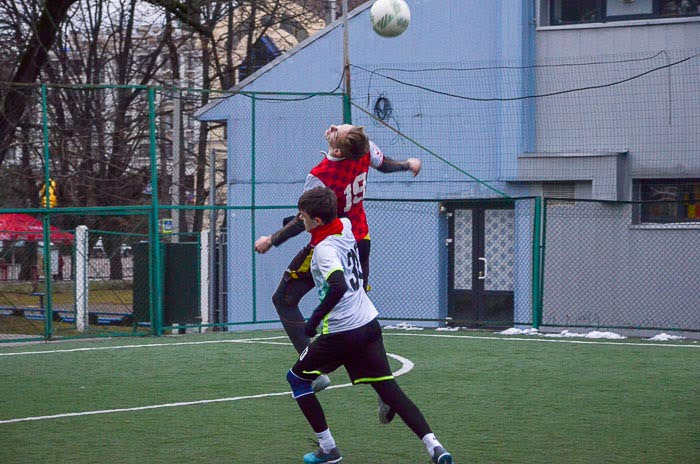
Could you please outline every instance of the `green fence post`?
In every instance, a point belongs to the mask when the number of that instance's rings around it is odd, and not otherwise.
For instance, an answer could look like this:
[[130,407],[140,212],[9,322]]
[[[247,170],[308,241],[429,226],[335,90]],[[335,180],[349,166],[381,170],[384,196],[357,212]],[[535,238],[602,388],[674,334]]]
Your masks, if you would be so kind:
[[[50,219],[48,213],[42,213],[44,252],[43,261],[46,304],[44,316],[44,326],[45,330],[44,335],[46,339],[51,339],[53,331],[52,291],[51,278],[51,252],[50,229]],[[50,208],[50,195],[51,191],[50,182],[49,155],[48,113],[47,104],[47,89],[46,84],[41,84],[41,91],[42,119],[43,145],[44,169],[44,209]]]
[[155,95],[153,87],[148,87],[148,94],[149,127],[150,149],[151,179],[151,191],[152,197],[151,208],[150,233],[149,235],[151,252],[149,262],[149,277],[151,288],[151,300],[150,305],[152,313],[151,321],[153,325],[154,334],[158,336],[162,335],[162,323],[163,319],[162,308],[162,286],[159,223],[158,180],[156,157],[156,132],[155,109]]
[[256,253],[254,249],[254,245],[256,237],[255,222],[255,187],[256,179],[255,175],[256,137],[256,129],[255,125],[256,119],[256,95],[252,93],[251,104],[251,154],[251,238],[252,244],[251,248],[252,258],[252,316],[253,323],[257,321],[256,294]]
[[343,122],[346,124],[352,124],[351,105],[350,96],[344,93],[343,96]]
[[547,232],[546,234],[547,226],[547,214],[548,210],[546,197],[544,198],[542,204],[542,230],[540,246],[540,267],[539,288],[538,292],[539,296],[538,309],[539,307],[539,325],[542,325],[543,310],[545,263]]
[[537,196],[534,200],[533,241],[533,246],[532,251],[533,255],[532,276],[532,325],[534,329],[539,329],[542,319],[542,297],[541,293],[542,263],[541,259],[542,245],[542,197]]

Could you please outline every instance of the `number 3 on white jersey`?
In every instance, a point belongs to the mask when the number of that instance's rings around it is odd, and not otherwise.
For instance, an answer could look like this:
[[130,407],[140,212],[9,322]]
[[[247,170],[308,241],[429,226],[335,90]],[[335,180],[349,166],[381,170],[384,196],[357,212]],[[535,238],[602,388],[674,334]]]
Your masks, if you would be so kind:
[[344,191],[345,197],[345,204],[344,213],[350,210],[353,204],[356,204],[362,201],[365,193],[365,189],[367,173],[363,172],[357,176],[354,180],[352,184],[348,184]]

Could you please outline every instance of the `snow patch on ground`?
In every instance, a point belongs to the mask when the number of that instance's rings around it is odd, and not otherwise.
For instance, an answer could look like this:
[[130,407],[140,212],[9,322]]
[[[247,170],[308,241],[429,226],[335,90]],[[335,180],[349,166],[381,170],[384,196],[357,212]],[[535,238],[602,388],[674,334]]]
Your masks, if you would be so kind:
[[594,339],[624,339],[627,337],[611,332],[592,331],[585,334],[572,332],[565,330],[557,334],[549,334],[551,333],[543,334],[536,329],[532,328],[525,329],[509,328],[509,329],[496,333],[503,335],[539,335],[547,337],[566,338],[572,338],[576,337]]
[[[576,338],[617,340],[626,339],[627,337],[613,332],[605,331],[592,331],[585,333],[570,332],[569,330],[564,330],[559,333],[542,333],[534,328],[529,328],[521,329],[513,327],[496,333],[502,335],[515,335],[538,336],[553,338]],[[387,329],[413,331],[422,331],[425,327],[419,327],[407,322],[400,322],[395,325],[388,325],[382,328]],[[645,340],[656,341],[682,340],[686,337],[661,333],[649,338]],[[443,326],[435,328],[436,331],[454,332],[469,329],[465,327],[457,327]]]
[[460,327],[456,327],[442,326],[444,327],[439,327],[435,329],[438,331],[456,331],[460,330]]
[[510,328],[503,331],[497,333],[504,335],[539,335],[539,331],[537,329],[533,328],[523,329],[514,328]]
[[625,339],[626,337],[613,332],[592,331],[585,334],[570,332],[568,330],[564,330],[558,334],[547,334],[544,336],[550,337],[571,338],[575,337],[579,337],[593,339]]
[[384,329],[405,330],[419,330],[417,331],[425,330],[421,327],[418,327],[406,322],[400,322],[395,325],[396,326],[389,325],[384,327]]
[[665,333],[662,333],[658,334],[653,337],[647,339],[647,340],[656,341],[680,340],[684,339],[684,337],[675,335],[670,335]]

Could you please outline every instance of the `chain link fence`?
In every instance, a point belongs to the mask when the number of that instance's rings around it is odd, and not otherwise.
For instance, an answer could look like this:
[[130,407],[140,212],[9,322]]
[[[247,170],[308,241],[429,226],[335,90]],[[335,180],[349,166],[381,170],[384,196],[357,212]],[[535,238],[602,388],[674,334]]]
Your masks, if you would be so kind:
[[661,206],[664,202],[649,203],[551,199],[547,198],[544,203],[545,238],[543,242],[542,325],[546,327],[574,327],[689,331],[700,331],[700,295],[697,290],[700,279],[696,271],[700,253],[697,245],[700,241],[700,229],[696,223],[680,224],[652,224],[639,222],[640,210],[651,205]]
[[[26,215],[32,222],[11,230],[0,228],[0,340],[43,339],[105,335],[141,335],[171,332],[280,327],[271,297],[291,257],[309,240],[305,233],[263,256],[252,251],[256,237],[278,230],[284,217],[292,215],[309,167],[317,163],[326,144],[322,135],[327,126],[347,118],[350,102],[340,94],[242,94],[221,101],[217,112],[233,112],[236,131],[227,135],[231,146],[249,148],[234,159],[223,160],[224,127],[213,121],[195,121],[196,95],[179,90],[134,86],[76,87],[44,86],[25,88],[36,111],[23,117],[0,171],[0,217]],[[454,158],[427,157],[425,149],[372,120],[356,106],[356,123],[370,126],[375,140],[394,157],[415,156],[431,158],[420,178],[372,174],[365,204],[372,237],[371,296],[385,321],[409,321],[426,325],[581,327],[699,331],[697,285],[697,224],[643,224],[645,203],[547,199],[541,209],[541,198],[509,198],[502,191],[508,180],[483,181],[468,174],[470,167]],[[307,317],[316,304],[312,291],[301,303]],[[492,152],[490,145],[479,152],[485,156]]]
[[[0,83],[0,100],[8,101],[20,95],[27,109],[17,116],[9,106],[0,116],[14,129],[0,147],[0,339],[23,339],[124,334],[128,335],[159,334],[177,301],[161,291],[169,283],[165,267],[169,254],[178,253],[169,242],[199,242],[201,234],[191,232],[208,228],[202,211],[193,206],[217,197],[216,181],[222,185],[225,156],[216,164],[216,151],[222,152],[224,132],[220,125],[197,122],[193,113],[207,102],[211,91],[130,85],[70,85],[54,84],[24,85]],[[161,209],[161,205],[173,204],[193,208],[189,213]],[[208,184],[214,185],[212,195]]]

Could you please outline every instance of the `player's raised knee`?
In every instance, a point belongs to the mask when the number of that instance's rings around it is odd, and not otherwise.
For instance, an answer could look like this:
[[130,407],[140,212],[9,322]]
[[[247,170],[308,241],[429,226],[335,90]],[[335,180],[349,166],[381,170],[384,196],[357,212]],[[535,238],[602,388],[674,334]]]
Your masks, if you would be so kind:
[[295,399],[306,395],[314,393],[312,386],[312,381],[303,378],[298,376],[290,369],[287,374],[287,379],[292,389],[292,394]]

